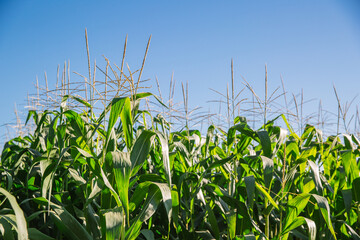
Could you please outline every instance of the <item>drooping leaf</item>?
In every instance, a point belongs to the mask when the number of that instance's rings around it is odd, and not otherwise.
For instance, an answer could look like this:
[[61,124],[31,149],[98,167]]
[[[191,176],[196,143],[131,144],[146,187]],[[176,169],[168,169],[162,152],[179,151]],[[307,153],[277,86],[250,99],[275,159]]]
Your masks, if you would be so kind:
[[247,136],[259,142],[261,142],[260,141],[257,136],[255,131],[250,128],[250,126],[248,126],[246,122],[242,122],[242,123],[236,125],[232,127],[228,130],[227,139],[227,145],[229,146],[234,143],[236,131],[238,131]]
[[307,218],[301,217],[297,217],[288,225],[286,227],[282,232],[281,235],[286,235],[289,231],[293,230],[302,225],[307,224],[309,231],[308,235],[310,240],[315,240],[316,238],[316,226],[315,222]]
[[156,185],[157,187],[161,192],[162,200],[164,204],[167,214],[168,219],[169,223],[171,221],[172,213],[172,196],[171,191],[168,185],[164,183],[162,183],[152,182],[152,185]]
[[256,132],[258,137],[259,137],[263,152],[266,157],[271,158],[272,156],[271,141],[268,132],[264,130],[265,131],[258,131]]
[[268,188],[270,187],[271,179],[272,181],[273,175],[274,164],[273,160],[267,157],[263,156],[261,156],[262,164],[263,165],[264,177],[265,187]]
[[319,168],[313,161],[309,160],[308,159],[308,163],[312,171],[312,174],[313,180],[315,184],[316,189],[319,194],[322,195],[323,189],[323,188],[320,177],[320,172]]
[[66,102],[69,98],[73,99],[78,102],[85,106],[90,108],[92,107],[90,103],[84,100],[79,97],[78,97],[71,95],[64,95],[61,102],[62,103]]
[[314,194],[311,195],[315,198],[315,199],[317,202],[320,209],[322,215],[325,220],[326,223],[335,240],[337,239],[336,236],[331,220],[330,213],[330,208],[327,199],[321,196]]

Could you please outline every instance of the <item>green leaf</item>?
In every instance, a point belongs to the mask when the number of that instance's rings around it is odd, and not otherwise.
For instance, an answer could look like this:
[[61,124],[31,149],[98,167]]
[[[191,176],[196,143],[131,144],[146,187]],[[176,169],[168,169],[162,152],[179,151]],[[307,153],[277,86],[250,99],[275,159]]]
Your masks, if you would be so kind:
[[77,221],[75,217],[71,214],[63,207],[59,205],[50,202],[50,205],[52,209],[52,211],[50,211],[51,216],[59,230],[70,239],[79,240],[92,239],[91,235],[87,232],[85,228]]
[[4,240],[15,240],[13,229],[13,225],[9,222],[7,218],[3,217],[5,215],[1,215],[3,216],[0,219],[0,233]]
[[352,194],[355,200],[355,201],[360,202],[360,177],[359,177],[355,179],[354,180],[352,183]]
[[7,191],[4,189],[0,187],[0,193],[4,195],[8,200],[15,214],[16,219],[16,223],[18,235],[18,239],[21,240],[27,240],[28,238],[28,236],[27,223],[22,210],[18,204],[15,197]]
[[102,231],[105,232],[105,239],[125,239],[124,236],[125,232],[124,219],[124,215],[120,208],[118,208],[114,209],[108,210],[103,213],[102,224]]
[[273,160],[269,158],[264,156],[260,156],[262,161],[263,166],[264,176],[265,187],[268,188],[270,187],[270,184],[273,177],[273,172],[274,164]]
[[297,217],[283,230],[281,234],[282,236],[286,234],[290,231],[295,229],[300,226],[304,224],[307,224],[309,231],[309,239],[311,240],[315,240],[316,238],[316,226],[315,222],[307,218],[301,217]]
[[291,136],[295,137],[296,139],[300,141],[300,137],[296,134],[291,126],[287,120],[284,114],[281,114],[281,116],[285,123],[287,127],[291,134]]
[[161,192],[159,188],[155,187],[150,187],[149,190],[148,196],[145,202],[141,211],[137,216],[132,223],[130,228],[126,231],[126,239],[131,240],[136,239],[137,237],[140,233],[140,229],[142,225],[142,223],[150,218],[155,212],[157,208],[161,201]]
[[160,140],[162,152],[162,157],[165,174],[167,180],[170,188],[171,184],[171,173],[170,166],[169,153],[168,142],[166,137],[165,134],[162,133],[158,131],[155,131],[156,134],[159,140]]
[[49,159],[50,155],[47,160],[41,161],[40,165],[41,164],[44,163],[46,167],[45,171],[43,175],[42,182],[42,196],[44,197],[48,197],[48,200],[50,200],[52,191],[53,190],[52,187],[53,182],[56,171],[62,160],[62,159],[67,152],[71,147],[71,146],[65,147],[67,148],[62,149],[59,157],[56,162],[51,163],[51,159],[50,158]]
[[151,230],[147,229],[143,229],[140,231],[142,235],[147,239],[145,240],[155,240],[155,238],[154,234]]
[[152,185],[156,185],[161,192],[162,197],[162,201],[163,201],[167,214],[168,219],[169,223],[171,221],[172,213],[172,196],[171,191],[168,185],[164,183],[162,183],[152,182]]
[[105,173],[101,167],[100,169],[102,178],[104,182],[105,186],[109,188],[111,194],[114,198],[116,202],[118,207],[122,206],[121,203],[120,197],[119,196],[109,181]]
[[81,176],[74,168],[69,168],[68,170],[70,175],[75,181],[78,185],[86,184],[87,183],[85,179],[82,177]]
[[259,137],[263,152],[266,157],[271,158],[272,156],[271,141],[268,132],[264,130],[265,131],[258,131],[256,132],[258,137]]
[[234,143],[236,130],[249,137],[259,142],[260,141],[257,136],[257,135],[254,130],[251,129],[249,125],[248,126],[246,122],[242,122],[242,123],[236,125],[232,127],[228,130],[227,139],[227,145],[229,146]]
[[356,233],[356,231],[349,225],[345,222],[344,223],[345,227],[346,226],[350,233],[351,237],[355,240],[360,240],[360,237],[358,233]]
[[316,189],[319,194],[322,195],[323,189],[323,185],[322,187],[320,176],[320,172],[319,168],[313,161],[309,160],[308,159],[308,163],[312,171],[312,174],[313,180],[315,184]]
[[49,132],[46,139],[47,141],[47,151],[50,152],[55,142],[56,130],[57,126],[57,122],[59,118],[57,115],[52,121],[50,125],[49,126]]
[[29,228],[28,230],[29,238],[31,240],[55,240],[55,239],[46,235],[37,229],[33,228]]
[[91,190],[90,194],[86,200],[85,206],[86,206],[92,202],[95,198],[102,190],[104,184],[102,184],[103,182],[100,177],[99,179],[98,177],[98,179],[94,181],[92,190]]
[[210,206],[209,203],[206,203],[205,206],[209,221],[209,222],[211,226],[211,230],[214,234],[214,237],[217,239],[219,239],[220,235],[220,232],[217,220],[213,210]]
[[112,161],[113,163],[113,170],[115,177],[116,184],[117,190],[118,195],[124,207],[127,221],[129,221],[129,200],[128,196],[131,167],[130,154],[126,152],[121,152],[117,151],[115,152],[108,152],[106,156],[107,160],[108,161]]
[[64,95],[61,102],[62,103],[66,102],[69,98],[73,99],[78,102],[82,104],[87,107],[92,108],[92,105],[86,101],[82,99],[79,97],[74,96],[70,95]]
[[278,211],[279,209],[279,207],[278,206],[270,195],[269,195],[267,191],[263,189],[261,185],[256,182],[255,181],[255,185],[258,190],[268,199],[272,206],[273,205]]
[[346,182],[351,183],[354,179],[359,178],[360,174],[359,168],[357,165],[355,156],[350,149],[346,151],[344,151],[341,156],[341,160],[345,170],[346,175],[350,178],[350,179],[351,180]]
[[321,213],[324,218],[326,223],[327,223],[329,229],[335,239],[335,240],[337,239],[336,236],[335,232],[333,228],[330,216],[330,208],[327,199],[321,196],[314,194],[311,195],[316,199],[316,200],[320,209]]
[[89,158],[94,157],[90,154],[92,153],[89,153],[86,151],[78,147],[75,147],[79,152],[80,153],[85,157]]
[[[70,124],[74,130],[74,133],[75,131],[77,137],[85,137],[85,122],[78,113],[72,110],[68,110],[64,112],[64,114],[68,120],[69,120]],[[86,140],[88,139],[83,139]]]
[[93,238],[96,239],[100,239],[101,235],[100,228],[100,221],[99,217],[96,213],[91,205],[92,204],[87,204],[84,210],[84,214],[85,218],[86,226],[87,231],[91,233]]
[[130,99],[126,97],[123,108],[121,112],[120,116],[122,123],[124,136],[127,148],[127,149],[131,149],[133,141],[133,126],[131,112],[131,106]]
[[[118,119],[120,115],[121,115],[123,123],[124,136],[126,144],[129,150],[129,143],[131,146],[132,134],[129,133],[132,132],[132,127],[131,125],[131,130],[129,129],[128,128],[131,121],[129,119],[128,121],[129,115],[129,107],[131,108],[130,102],[129,98],[114,98],[110,104],[111,108],[110,113],[106,138],[106,147],[110,141],[110,137],[112,134],[114,126]],[[125,107],[125,113],[122,114],[122,112]],[[130,117],[131,115],[131,110],[130,112]]]
[[354,143],[352,139],[352,136],[351,136],[347,134],[343,134],[344,138],[345,145],[346,149],[353,150],[357,149],[356,148],[356,145]]
[[[127,230],[126,235],[128,237],[132,236],[135,237],[139,234],[139,229],[144,221],[148,220],[155,212],[156,209],[161,200],[163,201],[167,215],[169,223],[170,223],[172,215],[173,207],[172,197],[172,193],[170,189],[166,183],[160,183],[147,181],[139,184],[136,188],[131,198],[130,208],[133,209],[139,207],[145,196],[148,195],[146,200],[144,204],[142,204],[143,208],[137,217],[132,221],[130,229]],[[174,205],[178,200],[175,199]]]
[[254,197],[255,189],[255,177],[252,175],[244,177],[244,181],[246,186],[247,196],[248,205],[252,210],[253,208]]
[[155,133],[151,131],[145,130],[144,130],[136,140],[134,145],[131,151],[131,155],[130,155],[132,171],[131,175],[134,176],[147,158],[147,157],[149,153],[151,144],[153,140]]
[[172,190],[171,190],[172,208],[172,218],[175,225],[175,228],[177,228],[179,224],[179,215],[178,217],[180,207],[179,196],[176,185],[174,185]]
[[134,95],[134,99],[138,100],[146,97],[152,96],[157,100],[160,105],[161,105],[166,109],[168,109],[168,106],[165,105],[159,98],[159,97],[149,92],[145,92],[141,93],[136,93],[138,94]]
[[230,209],[230,211],[226,213],[226,217],[228,229],[229,239],[234,239],[236,234],[236,222],[237,214],[234,209]]
[[349,220],[350,220],[350,213],[352,202],[352,189],[342,189],[341,192],[342,194],[345,207],[345,209],[346,209]]
[[303,210],[306,206],[309,200],[311,195],[306,193],[303,193],[288,201],[287,215],[286,218],[284,222],[284,230],[288,228],[289,225],[293,223],[298,216]]
[[205,142],[205,152],[204,157],[207,157],[208,152],[210,145],[210,143],[214,135],[214,133],[215,127],[212,125],[211,124],[208,128]]

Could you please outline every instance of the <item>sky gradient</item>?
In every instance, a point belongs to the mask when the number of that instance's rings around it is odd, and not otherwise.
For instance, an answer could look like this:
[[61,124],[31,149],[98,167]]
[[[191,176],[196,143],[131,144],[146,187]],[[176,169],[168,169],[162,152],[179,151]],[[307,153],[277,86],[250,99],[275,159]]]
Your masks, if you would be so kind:
[[[210,109],[208,101],[219,98],[209,87],[225,93],[231,79],[230,62],[234,59],[235,87],[240,90],[244,88],[242,76],[263,96],[264,76],[264,67],[267,63],[270,91],[281,85],[280,75],[282,75],[287,91],[297,94],[303,89],[305,99],[322,99],[325,108],[336,112],[336,99],[332,89],[334,83],[343,102],[349,101],[359,93],[360,85],[360,4],[356,0],[342,1],[338,0],[298,1],[281,0],[271,1],[213,1],[101,1],[58,1],[0,0],[0,78],[2,85],[0,92],[1,109],[0,132],[2,136],[6,130],[4,124],[15,122],[14,103],[16,102],[19,110],[25,112],[23,108],[28,93],[33,93],[36,76],[43,82],[45,70],[50,84],[55,84],[57,67],[70,59],[71,70],[87,74],[87,63],[84,30],[88,30],[91,58],[103,65],[102,54],[115,63],[120,63],[125,36],[128,34],[127,62],[134,70],[140,67],[148,37],[153,35],[144,71],[143,78],[153,81],[151,85],[155,86],[154,78],[158,77],[162,90],[166,93],[172,73],[178,82],[189,82],[189,101],[192,106],[198,105]],[[316,102],[308,105],[309,111],[318,106]],[[177,96],[182,96],[178,83]],[[354,106],[359,103],[359,98],[355,98]]]

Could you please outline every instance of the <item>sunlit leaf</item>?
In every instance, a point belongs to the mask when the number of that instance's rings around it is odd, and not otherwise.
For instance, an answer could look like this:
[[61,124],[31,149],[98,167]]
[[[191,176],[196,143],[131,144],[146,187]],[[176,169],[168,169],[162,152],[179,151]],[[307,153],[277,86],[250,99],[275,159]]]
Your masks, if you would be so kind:
[[21,240],[26,240],[28,239],[28,235],[27,224],[23,211],[18,204],[15,197],[7,191],[4,189],[0,187],[0,193],[4,195],[8,200],[15,214],[16,220],[16,225],[18,233],[18,239]]

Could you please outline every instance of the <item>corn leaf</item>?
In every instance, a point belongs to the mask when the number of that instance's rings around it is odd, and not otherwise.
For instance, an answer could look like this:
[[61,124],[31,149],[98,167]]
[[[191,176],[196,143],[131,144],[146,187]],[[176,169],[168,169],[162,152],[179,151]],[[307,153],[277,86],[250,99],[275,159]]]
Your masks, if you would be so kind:
[[320,209],[322,215],[325,220],[326,223],[335,240],[337,239],[336,236],[331,220],[330,215],[330,208],[327,199],[321,196],[314,194],[311,195],[315,198],[315,199],[317,202]]
[[118,208],[114,209],[108,210],[103,213],[102,221],[101,222],[102,226],[103,236],[105,236],[105,239],[124,239],[125,229],[124,214],[122,210],[121,212],[121,208]]
[[28,238],[28,236],[27,223],[22,210],[17,202],[15,197],[7,191],[4,189],[0,187],[0,193],[4,195],[8,200],[15,214],[17,231],[18,233],[18,239],[21,240],[27,240]]
[[155,212],[157,208],[161,201],[161,192],[159,188],[155,187],[150,187],[149,190],[148,196],[145,202],[141,211],[133,221],[132,220],[131,226],[126,232],[126,239],[132,240],[137,238],[140,233],[140,229],[143,222],[149,219]]
[[113,170],[115,177],[117,192],[120,199],[125,210],[125,213],[126,219],[129,219],[129,199],[128,195],[131,169],[130,153],[115,151],[117,152],[108,152],[106,156],[107,160],[108,161],[112,161],[113,163]]
[[55,240],[55,239],[46,235],[37,229],[35,228],[30,228],[28,229],[29,239],[34,240]]
[[147,157],[149,153],[151,144],[152,144],[153,138],[155,134],[154,132],[146,130],[144,130],[136,140],[134,145],[131,151],[130,157],[131,161],[131,176],[135,175],[142,165],[147,158]]
[[[316,226],[315,222],[309,219],[302,217],[297,217],[285,228],[281,234],[282,235],[286,235],[289,231],[293,230],[302,225],[307,224],[309,232],[308,236],[310,240],[315,240],[316,238]],[[287,239],[287,236],[283,238],[283,239]]]
[[260,139],[260,144],[261,142],[263,152],[266,157],[271,158],[272,156],[271,141],[269,135],[267,131],[257,131],[256,133],[259,139]]
[[318,193],[318,194],[322,195],[323,189],[323,188],[320,177],[320,172],[319,168],[313,161],[309,160],[308,159],[308,163],[312,171],[312,174],[313,180],[315,184],[316,189]]
[[263,187],[262,189],[262,186],[256,182],[255,181],[255,185],[258,190],[266,197],[264,198],[267,198],[273,207],[275,207],[278,211],[279,209],[279,208],[275,201],[273,199]]
[[166,137],[165,134],[162,133],[158,131],[155,131],[156,134],[159,140],[160,140],[162,152],[162,157],[165,174],[165,175],[170,188],[171,184],[171,175],[170,164],[169,153],[168,142]]
[[268,188],[270,187],[271,180],[273,179],[273,174],[274,164],[273,160],[267,157],[263,156],[261,156],[262,163],[263,167],[264,176],[265,187]]

